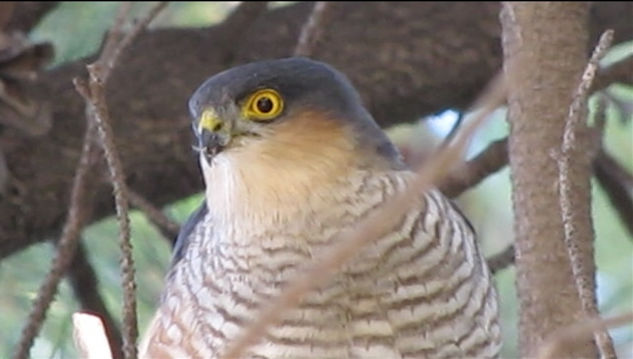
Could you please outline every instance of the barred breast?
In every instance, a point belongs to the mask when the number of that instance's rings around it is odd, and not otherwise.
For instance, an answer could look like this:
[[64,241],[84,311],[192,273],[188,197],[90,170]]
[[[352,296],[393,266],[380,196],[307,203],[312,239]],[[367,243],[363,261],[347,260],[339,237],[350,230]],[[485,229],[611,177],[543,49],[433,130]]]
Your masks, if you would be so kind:
[[[458,357],[497,358],[501,344],[496,291],[490,274],[476,244],[472,228],[452,204],[437,191],[430,191],[417,200],[400,222],[388,235],[373,242],[366,247],[322,288],[306,295],[300,307],[286,311],[280,324],[270,329],[264,339],[250,350],[249,358],[453,358]],[[349,228],[375,210],[390,196],[405,189],[410,173],[398,172],[384,174],[362,173],[340,182],[340,187],[327,195],[314,193],[309,201],[298,205],[293,215],[284,220],[279,214],[267,223],[259,218],[257,223],[245,224],[245,218],[217,226],[217,212],[211,210],[195,228],[183,258],[172,268],[161,304],[142,349],[142,358],[216,358],[228,344],[257,314],[262,305],[280,293],[282,287],[334,240],[340,231]],[[310,211],[300,207],[313,206]]]

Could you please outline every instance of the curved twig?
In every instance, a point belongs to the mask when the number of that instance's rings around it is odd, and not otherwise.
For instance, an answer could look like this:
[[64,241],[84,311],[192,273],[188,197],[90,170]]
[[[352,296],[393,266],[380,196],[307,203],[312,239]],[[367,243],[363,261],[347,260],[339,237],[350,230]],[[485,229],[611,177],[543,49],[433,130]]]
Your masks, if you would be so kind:
[[328,2],[322,1],[316,1],[314,5],[312,12],[302,28],[298,42],[294,52],[294,56],[303,56],[307,57],[311,55],[313,48],[320,37],[321,29],[324,24],[325,15],[328,9],[332,5]]
[[80,232],[86,220],[88,202],[88,191],[90,173],[97,162],[98,147],[95,142],[96,134],[96,127],[92,121],[88,121],[87,128],[85,133],[81,155],[76,170],[71,193],[70,206],[60,240],[57,245],[57,250],[51,268],[39,289],[25,327],[22,331],[13,359],[26,359],[35,338],[39,332],[47,311],[57,291],[58,286],[73,258]]
[[633,200],[630,194],[630,189],[633,188],[633,176],[624,169],[615,159],[605,152],[601,151],[594,162],[594,173],[598,182],[604,189],[609,199],[625,228],[629,231],[630,237],[633,241]]
[[127,194],[132,205],[142,211],[147,217],[156,227],[160,231],[162,235],[172,243],[176,240],[180,229],[180,225],[171,219],[145,198],[133,190],[129,189]]
[[152,7],[142,19],[138,21],[130,32],[124,34],[122,30],[123,22],[130,10],[130,3],[125,3],[121,6],[114,25],[109,33],[101,55],[98,60],[87,66],[89,77],[88,83],[75,79],[75,86],[86,102],[89,117],[96,124],[110,174],[114,195],[117,218],[119,225],[119,241],[122,254],[121,264],[121,270],[123,290],[123,350],[124,358],[129,359],[137,358],[136,340],[138,335],[138,327],[136,313],[136,299],[135,294],[134,267],[130,237],[128,193],[120,157],[114,142],[113,130],[111,126],[105,93],[105,86],[112,70],[116,65],[121,53],[164,7],[167,3],[161,2]]
[[493,275],[500,270],[504,269],[514,263],[515,257],[515,251],[514,244],[510,244],[502,251],[493,255],[486,259],[490,270]]
[[[593,270],[587,267],[582,258],[581,245],[582,241],[587,240],[578,234],[583,219],[578,216],[573,204],[574,192],[570,173],[574,170],[573,158],[583,163],[582,156],[586,155],[578,151],[577,137],[584,128],[586,116],[586,104],[589,91],[597,70],[599,61],[609,48],[613,38],[613,30],[608,30],[601,37],[582,76],[582,80],[575,93],[565,125],[561,150],[558,156],[559,178],[559,190],[560,202],[566,245],[579,298],[585,315],[598,318],[599,314],[593,281]],[[595,339],[602,358],[616,358],[615,351],[612,341],[607,331],[601,330],[595,332]]]

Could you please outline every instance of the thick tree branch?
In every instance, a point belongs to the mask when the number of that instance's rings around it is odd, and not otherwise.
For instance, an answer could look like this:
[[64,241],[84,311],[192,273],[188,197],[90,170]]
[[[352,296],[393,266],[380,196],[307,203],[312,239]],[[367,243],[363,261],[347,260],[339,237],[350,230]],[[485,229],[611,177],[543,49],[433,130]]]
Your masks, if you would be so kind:
[[6,30],[16,30],[24,32],[28,32],[38,24],[42,17],[55,8],[58,4],[58,2],[46,2],[42,1],[34,2],[28,1],[26,2],[14,2],[15,4],[12,15],[6,27]]
[[235,45],[240,43],[246,31],[252,23],[268,9],[268,2],[264,1],[244,1],[239,4],[225,20],[220,26],[222,31],[225,35],[223,41],[216,43],[213,49],[221,55],[221,62],[227,66],[235,61],[237,54],[238,47]]
[[[336,3],[329,15],[320,40],[328,46],[317,46],[312,55],[333,65],[345,72],[359,89],[365,102],[380,124],[384,126],[418,118],[448,108],[464,109],[501,66],[500,31],[498,20],[499,3],[368,2],[360,6],[355,3]],[[123,56],[125,65],[114,70],[106,90],[128,185],[139,190],[141,195],[159,207],[202,190],[201,178],[191,148],[190,122],[185,105],[189,96],[202,80],[230,65],[251,60],[291,55],[300,29],[312,9],[312,3],[299,3],[267,12],[260,9],[239,27],[240,35],[236,41],[234,27],[220,25],[204,29],[163,29],[142,34]],[[0,132],[0,147],[5,154],[8,169],[11,174],[6,193],[0,199],[0,258],[57,233],[64,223],[64,208],[68,208],[73,171],[80,154],[84,107],[69,81],[84,72],[85,59],[43,73],[37,85],[28,87],[28,94],[51,109],[53,127],[43,136],[31,138],[9,127]],[[600,34],[605,26],[614,27],[620,42],[633,37],[633,25],[623,20],[621,14],[632,12],[633,3],[596,3],[592,5],[596,10],[591,20],[593,34]],[[94,190],[95,219],[113,213],[110,189],[102,184]]]
[[5,1],[7,2],[0,2],[0,31],[4,30],[6,26],[11,19],[15,6],[15,2]]
[[[586,63],[587,43],[591,37],[585,26],[590,4],[552,2],[544,3],[504,2],[501,17],[503,29],[504,70],[509,83],[508,120],[510,127],[508,149],[512,188],[517,276],[516,280],[520,311],[519,326],[519,347],[522,358],[534,357],[545,338],[562,328],[583,318],[583,307],[577,291],[565,240],[565,233],[561,214],[558,189],[559,169],[552,155],[556,150],[560,150],[565,124],[573,94]],[[574,187],[577,198],[577,212],[584,224],[590,212],[590,172],[583,166],[579,171],[574,168]],[[596,357],[598,352],[592,341],[584,340],[560,356],[569,357]],[[581,249],[584,258],[589,258],[593,253],[592,243],[582,240]],[[580,231],[593,233],[592,229],[578,227]],[[585,266],[591,271],[592,259]]]
[[263,13],[268,9],[268,2],[264,1],[259,1],[257,2],[241,2],[227,17],[224,21],[221,26],[229,28],[236,33],[240,35],[240,29],[244,29],[248,27],[248,24],[254,21]]

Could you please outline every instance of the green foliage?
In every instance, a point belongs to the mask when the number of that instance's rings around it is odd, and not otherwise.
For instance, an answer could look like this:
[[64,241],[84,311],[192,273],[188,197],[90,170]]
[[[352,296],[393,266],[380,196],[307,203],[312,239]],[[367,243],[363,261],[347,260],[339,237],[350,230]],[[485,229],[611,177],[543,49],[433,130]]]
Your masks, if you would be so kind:
[[[56,55],[52,65],[57,65],[93,54],[100,47],[105,32],[111,27],[119,6],[121,2],[62,2],[55,10],[50,12],[31,33],[30,36],[33,41],[50,41],[55,47]],[[152,23],[151,27],[171,26],[176,27],[208,26],[221,21],[226,15],[229,10],[235,6],[236,2],[172,2]],[[133,5],[131,15],[138,16],[144,14],[152,4],[140,2]]]
[[47,41],[52,43],[56,53],[53,65],[64,63],[94,53],[100,45],[104,33],[111,25],[119,3],[113,2],[84,3],[78,2],[61,2],[55,10],[50,12],[31,33],[30,36],[33,41]]

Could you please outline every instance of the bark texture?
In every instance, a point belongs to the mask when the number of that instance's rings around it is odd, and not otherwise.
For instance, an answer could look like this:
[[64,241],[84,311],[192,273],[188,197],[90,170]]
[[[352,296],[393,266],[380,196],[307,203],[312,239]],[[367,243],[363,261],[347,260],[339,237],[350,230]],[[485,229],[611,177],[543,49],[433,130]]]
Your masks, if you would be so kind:
[[[555,154],[560,150],[565,122],[573,96],[587,61],[587,23],[589,7],[587,3],[507,3],[503,4],[501,19],[503,27],[504,67],[510,90],[508,98],[510,130],[509,147],[514,215],[517,277],[517,288],[520,306],[519,330],[521,334],[519,345],[521,356],[527,358],[535,356],[544,339],[561,328],[583,319],[583,312],[573,276],[565,240],[559,197],[559,174]],[[578,214],[584,219],[590,216],[589,160],[580,170],[570,174],[578,197],[576,201]],[[596,358],[597,352],[592,341],[579,342],[559,356],[569,358]],[[593,252],[591,240],[583,244],[582,252],[588,256],[593,276]],[[577,228],[593,238],[591,228]]]
[[[191,150],[190,122],[186,110],[186,99],[205,78],[232,65],[258,59],[287,56],[294,50],[302,26],[312,9],[313,3],[300,3],[268,12],[251,5],[218,26],[199,29],[161,29],[142,35],[122,58],[109,83],[108,96],[114,130],[130,187],[158,207],[199,191],[202,187],[196,161]],[[499,3],[422,3],[374,2],[361,4],[331,3],[324,30],[313,50],[312,57],[329,62],[347,74],[360,91],[366,104],[383,127],[449,108],[464,109],[501,67],[500,25],[498,19]],[[58,235],[68,207],[69,190],[79,153],[84,126],[84,104],[70,82],[74,76],[85,74],[85,59],[42,73],[38,81],[24,85],[25,93],[40,106],[48,106],[52,127],[45,134],[33,136],[10,126],[0,127],[0,148],[5,156],[9,173],[9,181],[4,192],[0,194],[0,259],[35,242]],[[594,40],[606,27],[616,28],[616,42],[633,38],[633,24],[621,15],[633,12],[633,3],[594,3],[592,10],[591,35]],[[111,190],[102,173],[95,173],[94,218],[101,218],[114,212]],[[13,14],[29,14],[17,4]]]

